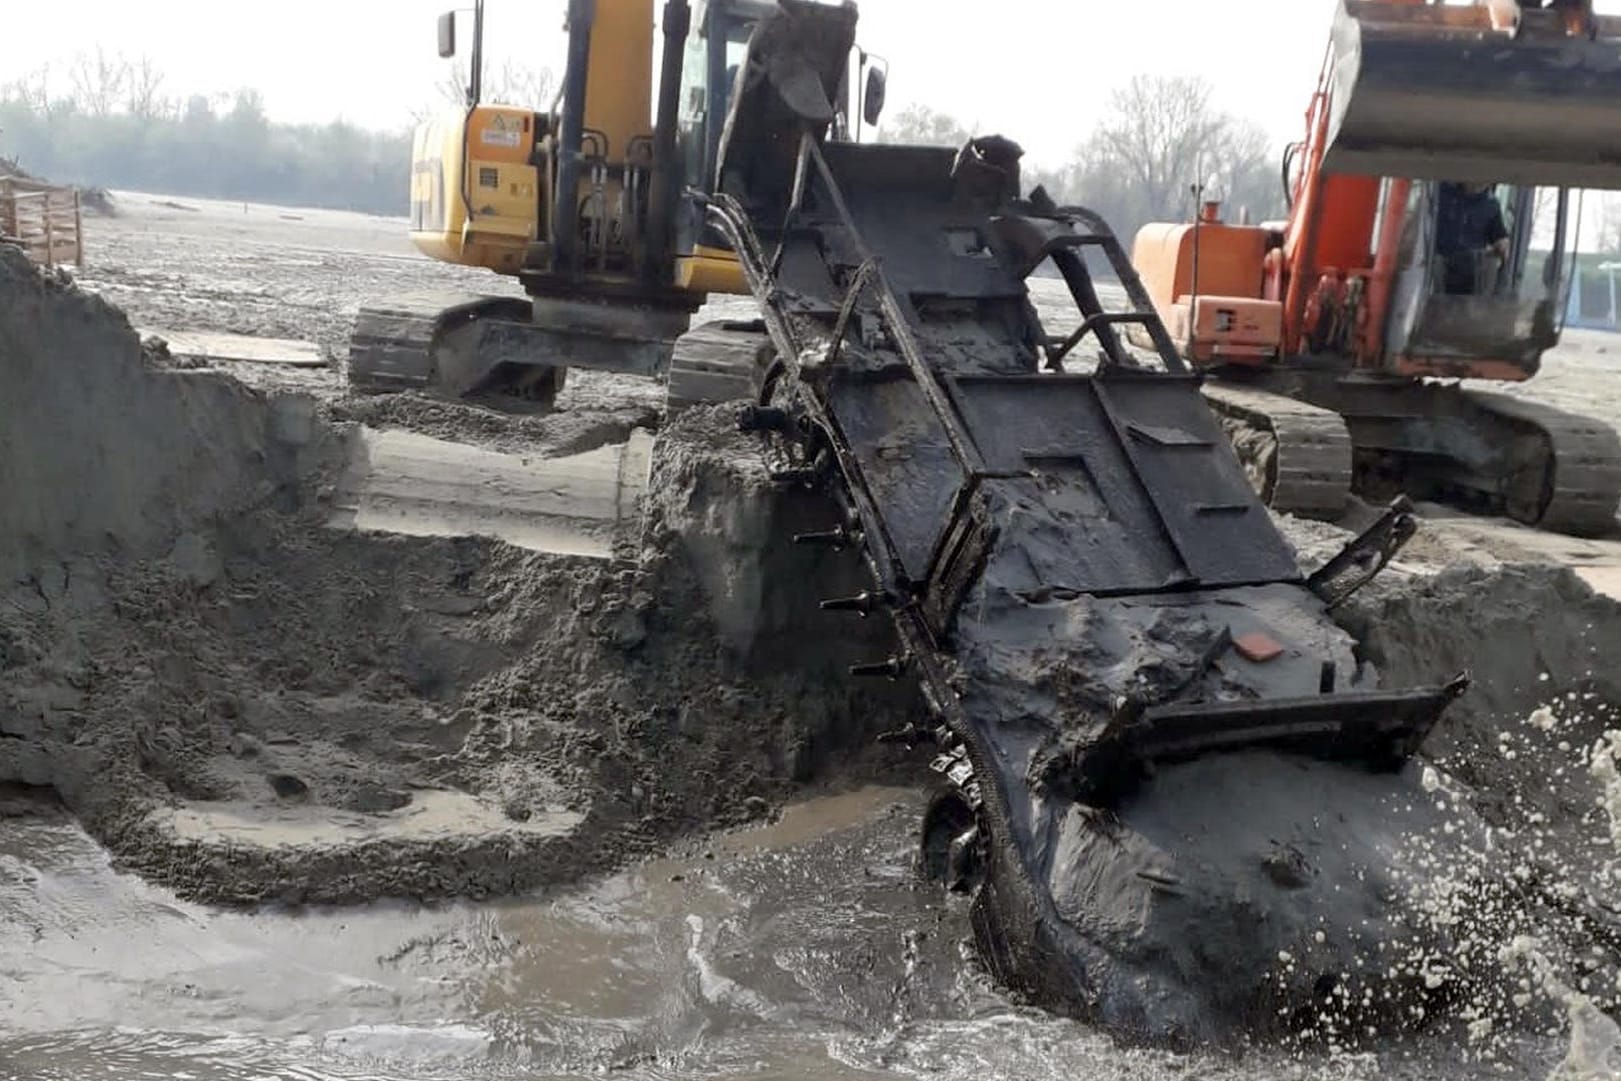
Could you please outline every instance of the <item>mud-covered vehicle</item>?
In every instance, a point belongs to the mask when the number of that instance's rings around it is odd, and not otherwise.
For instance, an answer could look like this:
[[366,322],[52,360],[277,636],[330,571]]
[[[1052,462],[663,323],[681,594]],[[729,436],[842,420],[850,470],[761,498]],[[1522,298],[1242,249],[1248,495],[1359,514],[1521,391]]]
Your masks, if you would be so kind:
[[[1401,915],[1380,875],[1398,813],[1390,800],[1411,788],[1402,768],[1464,682],[1385,690],[1328,608],[1385,564],[1413,527],[1400,505],[1309,581],[1258,500],[1112,233],[1094,214],[1021,191],[1018,146],[990,137],[956,150],[829,141],[826,134],[853,41],[855,10],[787,0],[754,33],[733,104],[709,218],[728,236],[761,307],[776,356],[742,422],[774,446],[782,483],[825,489],[832,508],[826,530],[794,539],[860,551],[874,578],[871,590],[822,605],[893,618],[898,648],[854,674],[919,681],[939,727],[914,736],[937,741],[945,788],[924,823],[921,865],[936,880],[970,893],[979,954],[996,977],[1050,1005],[1160,1036],[1206,1036],[1232,1025],[1267,1026],[1332,994],[1354,962],[1355,935],[1330,941],[1324,926],[1353,927],[1372,937]],[[1032,307],[1024,280],[1041,265],[1057,267],[1078,309],[1079,327],[1066,337],[1050,334]],[[1125,287],[1131,310],[1105,311],[1092,280],[1096,256]],[[1145,327],[1157,348],[1141,357],[1117,333],[1127,323]],[[1279,976],[1277,958],[1301,958]]]

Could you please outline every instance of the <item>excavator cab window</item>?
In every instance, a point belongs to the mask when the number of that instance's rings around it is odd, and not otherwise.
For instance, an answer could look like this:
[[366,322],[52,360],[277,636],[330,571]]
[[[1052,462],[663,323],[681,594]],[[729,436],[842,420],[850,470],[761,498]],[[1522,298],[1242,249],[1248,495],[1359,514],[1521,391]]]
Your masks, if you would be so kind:
[[[686,186],[708,192],[714,185],[718,146],[730,105],[737,73],[745,57],[749,38],[765,6],[745,0],[715,0],[697,7],[684,59],[680,88],[679,136],[684,157]],[[705,225],[696,207],[688,207],[678,221],[678,250],[690,251],[695,244],[721,248],[727,245]]]
[[1393,295],[1391,332],[1387,345],[1393,352],[1432,357],[1491,358],[1519,368],[1534,365],[1537,355],[1556,341],[1569,265],[1568,194],[1560,189],[1502,184],[1468,186],[1446,182],[1413,183],[1407,214],[1408,227]]
[[748,43],[747,28],[740,36],[733,32],[726,37],[723,48],[724,55],[723,64],[724,73],[719,87],[718,104],[719,110],[717,114],[722,123],[729,112],[731,102],[736,86],[737,76],[746,55]]
[[737,71],[745,56],[749,39],[760,14],[757,3],[720,0],[698,6],[685,53],[680,88],[679,128],[687,162],[686,184],[704,191],[712,188],[718,144],[729,108]]
[[1438,184],[1434,205],[1435,224],[1434,247],[1436,270],[1432,277],[1440,291],[1452,296],[1487,295],[1493,292],[1507,234],[1500,202],[1491,186],[1451,181]]
[[1415,188],[1414,210],[1433,219],[1428,265],[1432,291],[1443,295],[1512,298],[1546,294],[1557,282],[1562,258],[1555,259],[1555,236],[1563,234],[1560,190],[1505,184],[1467,186],[1443,182],[1426,191]]

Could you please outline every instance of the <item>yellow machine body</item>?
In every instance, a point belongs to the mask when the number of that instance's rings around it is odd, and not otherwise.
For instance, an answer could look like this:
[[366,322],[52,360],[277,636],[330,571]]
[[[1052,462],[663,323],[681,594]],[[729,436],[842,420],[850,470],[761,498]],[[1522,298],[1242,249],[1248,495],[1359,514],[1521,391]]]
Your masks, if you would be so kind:
[[[553,117],[516,106],[494,104],[448,111],[424,122],[415,130],[411,176],[411,240],[416,248],[436,260],[518,276],[536,248],[548,240],[556,180],[552,170],[556,135]],[[587,82],[584,149],[586,164],[578,196],[585,216],[596,222],[605,238],[624,234],[627,167],[645,170],[651,166],[654,28],[652,0],[597,0],[590,36],[591,57]],[[672,281],[663,284],[682,292],[744,294],[748,291],[734,253],[701,245],[676,253]],[[611,284],[630,275],[617,273],[607,258],[588,277]]]
[[542,118],[528,110],[505,106],[481,106],[442,114],[419,125],[414,137],[411,191],[411,239],[417,248],[434,259],[515,275],[521,268],[528,245],[537,237],[542,185],[540,170],[530,163]]

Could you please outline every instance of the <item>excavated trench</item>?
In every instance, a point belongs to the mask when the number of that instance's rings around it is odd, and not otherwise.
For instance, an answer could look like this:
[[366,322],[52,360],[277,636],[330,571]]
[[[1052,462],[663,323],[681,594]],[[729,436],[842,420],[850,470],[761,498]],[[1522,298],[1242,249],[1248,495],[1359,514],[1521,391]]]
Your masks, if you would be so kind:
[[[117,864],[194,901],[327,903],[511,895],[571,882],[665,850],[677,839],[763,817],[811,781],[907,776],[916,763],[873,742],[919,715],[910,692],[845,679],[844,666],[889,652],[885,628],[815,611],[813,600],[863,589],[858,566],[841,554],[779,543],[785,535],[826,525],[825,507],[770,490],[756,446],[733,432],[725,410],[693,410],[656,442],[644,523],[604,559],[556,556],[477,538],[386,535],[331,529],[334,493],[359,437],[355,419],[386,420],[386,404],[327,408],[295,396],[264,396],[216,372],[154,368],[118,310],[0,255],[0,751],[0,784],[53,790]],[[1420,766],[1433,831],[1400,838],[1405,865],[1433,871],[1401,884],[1455,946],[1447,958],[1403,941],[1368,944],[1368,970],[1325,985],[1314,1035],[1349,1044],[1381,979],[1432,974],[1467,1076],[1489,1064],[1530,1070],[1510,1032],[1578,1022],[1591,1039],[1571,1054],[1603,1066],[1621,969],[1615,850],[1621,608],[1557,568],[1516,566],[1382,581],[1346,610],[1345,623],[1393,684],[1428,683],[1468,668],[1477,681],[1436,733]],[[1211,802],[1270,800],[1236,758],[1178,773],[1178,785],[1214,770]],[[897,860],[907,823],[888,842],[864,847],[857,858]],[[912,1031],[909,1049],[879,1059],[912,1061],[931,1034]],[[597,436],[564,429],[558,447],[597,446]],[[1453,835],[1483,838],[1460,863]],[[917,965],[910,950],[874,964]],[[879,967],[860,979],[911,979]],[[1277,958],[1280,983],[1298,959]]]
[[354,425],[331,424],[304,398],[263,396],[216,372],[153,370],[122,314],[7,257],[0,267],[0,335],[8,390],[0,403],[0,502],[12,510],[0,524],[0,782],[52,788],[124,865],[197,900],[349,902],[381,897],[484,896],[574,879],[652,850],[679,833],[758,817],[806,779],[881,766],[865,748],[875,733],[905,723],[911,698],[836,678],[842,667],[885,647],[814,611],[809,589],[854,570],[828,554],[770,544],[773,535],[819,523],[817,506],[765,496],[764,467],[720,417],[697,411],[658,450],[645,530],[619,546],[635,561],[575,558],[521,550],[493,540],[351,532],[328,528],[336,484],[358,437]]

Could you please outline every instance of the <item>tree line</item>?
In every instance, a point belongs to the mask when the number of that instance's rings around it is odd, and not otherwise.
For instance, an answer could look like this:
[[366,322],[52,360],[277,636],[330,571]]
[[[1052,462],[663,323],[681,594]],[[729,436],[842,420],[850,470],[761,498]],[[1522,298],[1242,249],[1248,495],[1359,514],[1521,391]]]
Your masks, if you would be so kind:
[[[1041,184],[1058,203],[1082,205],[1102,215],[1129,250],[1138,228],[1151,221],[1189,221],[1195,209],[1194,185],[1202,185],[1205,197],[1222,201],[1229,222],[1245,212],[1253,222],[1280,218],[1285,211],[1280,156],[1258,125],[1215,108],[1210,83],[1197,78],[1139,75],[1112,93],[1100,123],[1079,142],[1070,161],[1056,168],[1025,168],[1022,180],[1026,192]],[[921,104],[902,109],[880,128],[879,137],[888,142],[959,146],[975,134],[955,118]]]
[[195,196],[261,201],[398,214],[406,207],[410,133],[369,131],[343,121],[297,125],[271,122],[260,93],[248,88],[228,94],[174,96],[166,93],[162,73],[149,61],[99,51],[77,57],[65,71],[42,68],[0,88],[0,155],[29,173],[57,182]]
[[[149,60],[96,49],[59,68],[43,67],[0,87],[0,161],[55,182],[161,193],[395,214],[407,212],[411,130],[373,131],[338,119],[326,124],[282,124],[269,119],[262,94],[252,88],[212,95],[168,93],[162,72]],[[490,99],[547,108],[556,82],[549,71],[507,63],[488,71],[484,80]],[[453,74],[424,92],[446,103],[461,103],[464,80]],[[432,110],[432,105],[414,110],[417,121]]]
[[[169,94],[161,71],[147,59],[96,50],[58,69],[42,68],[0,88],[0,156],[34,174],[63,183],[393,214],[406,212],[410,131],[372,131],[338,119],[326,124],[289,124],[270,121],[262,95],[249,88],[226,94]],[[1208,82],[1181,77],[1139,76],[1113,93],[1099,125],[1077,145],[1072,161],[1056,168],[1026,169],[1025,189],[1041,184],[1061,203],[1080,203],[1102,214],[1127,244],[1143,222],[1186,220],[1194,210],[1190,185],[1201,176],[1233,216],[1243,207],[1256,222],[1282,214],[1283,198],[1276,153],[1258,126],[1215,109]],[[916,104],[893,115],[879,131],[886,141],[959,146],[975,133],[947,114]],[[547,108],[557,86],[551,72],[507,63],[486,73],[487,99]],[[466,73],[452,73],[426,92],[446,102],[461,102]]]

